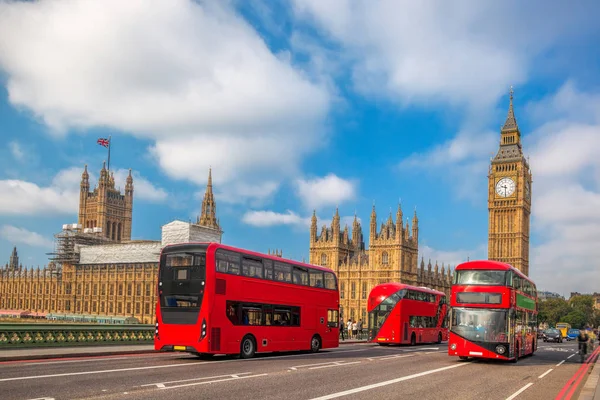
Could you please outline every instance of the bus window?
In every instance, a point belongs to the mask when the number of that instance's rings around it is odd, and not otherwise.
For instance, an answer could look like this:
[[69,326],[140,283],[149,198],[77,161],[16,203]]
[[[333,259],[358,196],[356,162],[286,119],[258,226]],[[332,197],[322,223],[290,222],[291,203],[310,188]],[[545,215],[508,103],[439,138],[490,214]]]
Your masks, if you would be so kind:
[[294,266],[293,269],[293,283],[301,285],[307,285],[309,284],[308,271],[304,268],[302,268]]
[[334,290],[337,289],[336,280],[335,275],[332,273],[326,272],[324,273],[325,279],[325,288]]
[[291,269],[292,269],[290,265],[278,262],[274,262],[274,280],[278,281],[291,283],[292,282],[291,273]]
[[264,278],[269,280],[273,280],[273,260],[263,259],[264,277]]
[[324,276],[322,271],[314,270],[310,270],[310,286],[315,287],[324,287]]
[[243,258],[242,263],[242,275],[249,277],[258,278],[263,278],[263,266],[261,262],[253,259]]
[[227,251],[219,249],[216,253],[217,263],[217,271],[236,275],[240,275],[240,255],[237,253]]
[[329,311],[328,309],[328,323],[327,321],[328,327],[338,327],[339,321],[339,315],[338,310],[334,310],[330,309]]

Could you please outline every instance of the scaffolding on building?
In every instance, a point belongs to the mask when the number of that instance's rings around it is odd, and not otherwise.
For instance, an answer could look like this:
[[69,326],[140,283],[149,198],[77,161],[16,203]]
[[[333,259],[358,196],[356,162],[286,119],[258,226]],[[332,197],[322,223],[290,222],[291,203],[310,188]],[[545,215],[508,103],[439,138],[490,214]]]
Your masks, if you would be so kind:
[[73,265],[79,262],[80,246],[95,245],[111,243],[111,240],[103,236],[101,228],[87,228],[82,230],[81,224],[64,224],[61,232],[54,235],[54,252],[47,253],[51,264],[56,273],[61,273],[63,263]]

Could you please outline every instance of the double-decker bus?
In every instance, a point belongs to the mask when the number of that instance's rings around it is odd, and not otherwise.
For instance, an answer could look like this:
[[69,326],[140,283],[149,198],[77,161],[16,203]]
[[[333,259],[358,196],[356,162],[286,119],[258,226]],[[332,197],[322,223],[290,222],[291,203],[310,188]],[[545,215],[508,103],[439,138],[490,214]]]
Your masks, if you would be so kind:
[[417,287],[400,283],[386,283],[375,286],[371,291],[368,298],[369,332],[369,341],[383,345],[396,344],[439,343],[443,340],[448,340],[448,332],[447,303],[445,293],[423,287]]
[[571,325],[568,323],[562,322],[558,322],[556,325],[556,329],[558,329],[561,333],[562,337],[568,340],[567,338],[569,330],[571,329]]
[[508,264],[485,260],[462,263],[456,267],[450,300],[451,312],[451,319],[448,354],[465,360],[470,357],[489,358],[517,361],[519,357],[534,353],[537,348],[537,293],[535,284],[521,272]]
[[258,352],[292,351],[309,350],[316,352],[323,348],[330,348],[339,346],[339,293],[335,274],[329,269],[215,243],[186,243],[166,246],[161,252],[158,278],[157,321],[154,341],[156,350],[190,352],[200,356],[215,354],[238,354],[243,358],[251,358]]

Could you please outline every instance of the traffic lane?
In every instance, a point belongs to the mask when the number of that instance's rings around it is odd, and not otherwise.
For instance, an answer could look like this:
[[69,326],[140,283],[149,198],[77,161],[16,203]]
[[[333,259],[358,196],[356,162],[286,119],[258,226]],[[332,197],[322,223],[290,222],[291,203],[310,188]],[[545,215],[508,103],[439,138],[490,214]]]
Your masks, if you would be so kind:
[[[192,354],[186,353],[168,352],[145,355],[95,356],[74,359],[36,360],[6,362],[0,363],[0,377],[4,379],[25,376],[53,374],[58,370],[63,374],[77,373],[94,369],[120,369],[163,365],[168,364],[178,364],[188,362],[195,364],[201,362],[231,362],[236,360],[237,356],[216,356],[210,360],[203,360]],[[316,356],[331,357],[333,352],[339,352],[343,354],[348,350],[352,352],[374,346],[371,344],[359,344],[351,346],[346,346],[333,349],[327,349],[315,354],[306,352],[302,353],[297,352],[257,354],[253,361],[267,360],[274,357],[307,357]]]
[[[383,363],[416,357],[418,352],[424,358],[435,356],[446,358],[446,350],[434,350],[426,348],[396,348],[367,347],[311,354],[300,354],[277,357],[268,357],[246,360],[225,360],[202,362],[188,362],[181,366],[173,364],[126,371],[105,371],[101,373],[94,373],[102,369],[97,369],[56,376],[36,377],[32,379],[16,380],[1,379],[0,384],[7,389],[10,399],[53,397],[57,399],[62,398],[85,398],[106,395],[114,395],[117,399],[125,393],[147,399],[147,394],[161,389],[157,385],[167,386],[167,390],[174,390],[173,386],[187,385],[181,389],[192,388],[192,398],[199,391],[203,393],[206,387],[235,387],[239,381],[261,380],[265,376],[296,373],[302,377],[308,372],[315,372],[318,379],[321,375],[317,372],[337,368],[344,369],[372,364],[377,361]],[[361,375],[365,371],[356,369],[353,375]],[[238,395],[249,396],[243,390]],[[416,368],[406,364],[403,368]],[[436,361],[428,360],[428,364]]]
[[[11,398],[42,397],[52,397],[48,393],[59,395],[66,391],[70,398],[74,393],[82,396],[105,391],[125,391],[134,384],[144,384],[148,379],[159,381],[168,377],[173,380],[191,379],[260,370],[271,372],[288,362],[295,363],[343,362],[348,359],[352,359],[363,353],[386,354],[387,348],[370,345],[355,345],[314,353],[296,353],[281,355],[264,355],[248,360],[242,360],[231,357],[215,357],[214,361],[201,361],[197,357],[177,354],[178,357],[146,359],[131,357],[122,361],[137,364],[120,365],[106,359],[91,360],[87,363],[75,363],[49,364],[44,362],[33,372],[27,367],[14,367],[10,377],[4,374],[0,380],[0,384],[9,390]],[[419,347],[413,348],[397,348],[399,352],[409,352],[420,351]],[[425,351],[429,348],[422,346]]]
[[332,363],[289,363],[279,366],[265,375],[258,370],[246,375],[238,374],[233,376],[207,380],[199,377],[193,380],[172,380],[172,377],[165,377],[161,380],[150,380],[142,386],[134,387],[122,392],[106,393],[101,399],[119,399],[126,393],[128,398],[135,399],[174,398],[181,399],[244,398],[279,399],[288,397],[296,399],[311,399],[360,386],[380,383],[382,380],[397,379],[400,375],[412,379],[426,379],[428,375],[447,372],[449,369],[470,367],[467,362],[459,365],[448,357],[446,351],[395,352],[382,355],[368,353],[363,356],[350,359],[338,364]]
[[[574,349],[570,348],[564,352],[538,348],[534,355],[519,359],[517,363],[495,360],[474,359],[469,361],[456,361],[470,364],[471,368],[465,369],[461,368],[452,371],[452,375],[432,375],[427,382],[416,380],[413,385],[402,389],[403,397],[412,395],[429,399],[441,394],[441,398],[480,399],[507,399],[514,395],[521,390],[514,398],[547,399],[554,398],[564,384],[572,374],[576,366],[566,366],[564,360],[573,354]],[[394,398],[393,388],[386,387],[370,391],[369,395],[375,398]],[[548,383],[562,381],[561,384]],[[556,365],[562,362],[560,368]]]

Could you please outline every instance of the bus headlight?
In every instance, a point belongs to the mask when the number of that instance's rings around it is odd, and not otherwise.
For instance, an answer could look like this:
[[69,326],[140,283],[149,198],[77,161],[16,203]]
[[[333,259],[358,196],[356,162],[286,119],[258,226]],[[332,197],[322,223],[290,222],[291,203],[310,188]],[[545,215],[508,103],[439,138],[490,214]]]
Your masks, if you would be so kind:
[[457,346],[456,343],[452,343],[450,346],[451,350],[456,350]]
[[206,330],[207,328],[206,321],[207,320],[203,319],[201,327],[201,339],[203,339],[206,335]]
[[506,347],[503,345],[497,345],[495,349],[498,354],[504,354],[506,351]]

